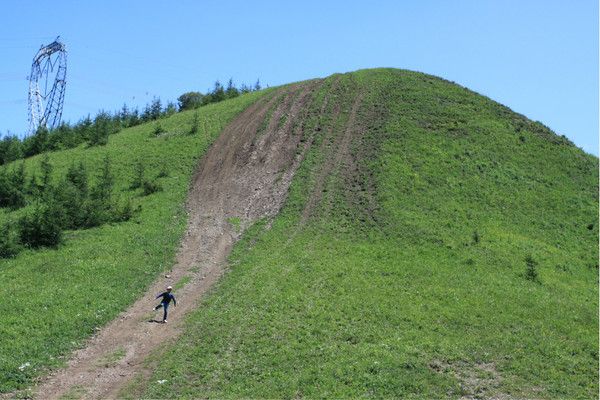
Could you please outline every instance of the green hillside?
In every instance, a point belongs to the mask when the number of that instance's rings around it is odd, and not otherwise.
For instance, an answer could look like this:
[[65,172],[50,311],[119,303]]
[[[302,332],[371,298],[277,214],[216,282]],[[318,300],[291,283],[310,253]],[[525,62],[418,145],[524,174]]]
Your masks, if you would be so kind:
[[[177,343],[168,343],[146,362],[147,369],[124,388],[123,397],[168,398],[386,397],[439,398],[482,397],[591,398],[598,394],[598,161],[547,128],[454,83],[419,73],[387,68],[335,75],[317,82],[298,126],[308,151],[294,177],[283,210],[272,220],[261,220],[246,230],[229,258],[229,270],[189,319]],[[157,136],[154,122],[112,134],[107,146],[77,148],[48,154],[56,183],[73,163],[84,162],[93,177],[97,175],[106,156],[111,160],[118,198],[139,209],[130,220],[66,233],[64,243],[56,248],[26,249],[12,259],[0,259],[0,298],[4,299],[0,328],[0,393],[26,387],[37,377],[57,366],[97,330],[135,301],[155,279],[170,269],[187,219],[183,206],[195,165],[225,125],[264,95],[275,101],[283,88],[273,88],[176,114],[159,122],[165,131]],[[139,162],[163,190],[148,195],[130,188]],[[34,206],[18,210],[0,209],[0,221],[13,223]],[[43,155],[24,160],[27,174],[40,173]],[[281,123],[269,112],[258,130]],[[189,134],[194,119],[199,120],[200,132]],[[2,167],[12,172],[20,162]]]
[[[89,147],[83,145],[74,149],[47,153],[52,169],[53,183],[58,186],[69,167],[82,161],[89,172],[92,185],[106,157],[110,159],[116,194],[120,200],[131,199],[133,208],[142,208],[130,221],[103,225],[92,229],[66,231],[64,243],[58,247],[23,251],[14,259],[0,259],[0,296],[3,300],[0,329],[0,393],[29,385],[32,378],[44,373],[46,368],[63,365],[65,356],[103,325],[114,318],[142,294],[161,272],[169,270],[187,220],[183,206],[191,177],[198,160],[226,124],[241,111],[269,91],[262,91],[244,95],[229,101],[203,107],[195,111],[182,112],[160,121],[165,133],[155,136],[155,122],[130,128],[111,136],[107,146]],[[163,189],[146,197],[140,189],[130,190],[139,163],[143,163],[147,179],[155,179]],[[30,207],[14,211],[0,207],[0,226],[6,222],[13,225]],[[43,155],[25,159],[25,168],[28,179],[35,174],[40,178]],[[195,134],[189,135],[196,111],[201,129]],[[21,165],[18,161],[3,167],[10,172]]]
[[327,78],[313,98],[303,134],[313,143],[292,184],[286,206],[273,222],[255,223],[236,246],[230,260],[230,270],[203,305],[189,319],[187,329],[177,343],[157,354],[147,365],[155,370],[149,378],[140,375],[122,394],[130,397],[285,398],[310,397],[481,397],[592,398],[598,394],[598,229],[597,225],[598,161],[548,129],[482,96],[447,81],[419,73],[396,70],[366,70]]

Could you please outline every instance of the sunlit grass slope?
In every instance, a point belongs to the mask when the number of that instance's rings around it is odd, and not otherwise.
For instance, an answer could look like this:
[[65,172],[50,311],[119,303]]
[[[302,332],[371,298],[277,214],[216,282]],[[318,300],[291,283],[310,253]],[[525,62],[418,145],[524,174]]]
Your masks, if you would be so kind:
[[[107,145],[100,147],[82,147],[48,154],[55,178],[62,177],[73,162],[83,161],[91,175],[96,175],[105,157],[109,157],[115,177],[116,193],[123,199],[132,197],[133,207],[141,206],[141,211],[128,222],[106,225],[97,228],[67,232],[65,243],[57,249],[27,250],[14,259],[0,259],[0,296],[2,307],[0,314],[0,393],[23,387],[48,367],[61,365],[63,357],[82,344],[83,340],[138,298],[159,273],[171,267],[174,255],[186,222],[183,206],[190,180],[198,160],[228,121],[266,92],[256,92],[231,100],[197,109],[199,128],[195,135],[189,134],[195,111],[179,113],[159,122],[165,131],[158,137],[154,135],[156,122],[128,129],[111,136]],[[135,164],[144,163],[147,178],[154,178],[162,172],[167,175],[157,179],[163,190],[147,196],[128,189],[135,174]],[[27,173],[38,170],[43,155],[25,160]],[[3,208],[0,220],[14,220],[20,211],[11,213]]]
[[[518,398],[592,398],[598,395],[598,229],[597,225],[598,159],[573,146],[564,138],[494,102],[450,82],[419,73],[396,70],[367,70],[329,77],[314,98],[311,116],[306,122],[306,140],[315,140],[292,184],[287,204],[272,224],[258,223],[246,232],[231,256],[231,269],[200,308],[189,319],[186,330],[177,343],[148,363],[155,370],[149,381],[140,376],[122,393],[129,396],[206,398],[389,397],[426,398],[509,395]],[[351,141],[350,164],[339,163],[320,181],[325,163],[336,158],[335,137],[346,130],[355,99],[361,98],[355,122],[365,132]]]

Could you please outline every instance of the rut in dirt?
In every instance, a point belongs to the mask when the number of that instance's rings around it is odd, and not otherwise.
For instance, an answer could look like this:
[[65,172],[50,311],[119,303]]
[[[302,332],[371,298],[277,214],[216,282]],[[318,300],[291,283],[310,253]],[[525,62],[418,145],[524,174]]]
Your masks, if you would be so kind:
[[[258,219],[275,217],[285,201],[290,183],[311,142],[305,138],[304,122],[310,112],[314,94],[322,84],[322,80],[314,80],[281,88],[248,108],[226,127],[202,159],[194,176],[186,206],[189,214],[188,227],[177,255],[176,262],[166,278],[157,280],[144,296],[92,338],[85,348],[75,352],[66,367],[53,373],[41,381],[35,389],[36,398],[53,399],[66,395],[89,399],[115,398],[123,386],[134,377],[143,378],[150,375],[143,362],[148,356],[170,340],[175,340],[181,332],[184,315],[197,307],[203,296],[224,272],[228,254],[243,230]],[[170,310],[169,324],[150,323],[155,295],[163,290],[167,284],[173,284],[188,276],[191,281],[176,292],[178,306]]]

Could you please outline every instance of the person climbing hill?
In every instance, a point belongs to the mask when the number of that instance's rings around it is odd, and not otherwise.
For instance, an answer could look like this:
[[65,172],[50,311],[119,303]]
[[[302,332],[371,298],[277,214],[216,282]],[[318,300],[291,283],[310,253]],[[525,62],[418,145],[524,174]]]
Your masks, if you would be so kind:
[[166,291],[158,295],[156,298],[157,299],[162,297],[161,303],[152,309],[155,311],[162,307],[164,311],[162,323],[167,323],[168,308],[172,299],[175,307],[177,304],[175,297],[172,293],[172,286],[167,286]]

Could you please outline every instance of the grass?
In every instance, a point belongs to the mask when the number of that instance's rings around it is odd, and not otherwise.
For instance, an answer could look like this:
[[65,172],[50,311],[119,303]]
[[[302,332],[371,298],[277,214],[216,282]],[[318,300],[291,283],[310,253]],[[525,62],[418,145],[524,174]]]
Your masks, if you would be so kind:
[[62,396],[61,396],[60,400],[78,400],[83,398],[87,392],[87,390],[83,387],[79,385],[76,385],[72,387]]
[[188,283],[191,281],[191,277],[187,275],[183,277],[173,286],[173,289],[176,291],[182,288]]
[[235,231],[239,233],[241,230],[241,218],[239,217],[229,217],[227,220],[228,223],[233,227]]
[[97,360],[97,366],[107,367],[105,368],[116,366],[119,362],[121,360],[125,357],[126,353],[125,348],[119,348],[111,353],[104,356]]
[[[0,260],[0,298],[7,299],[0,318],[0,393],[25,388],[35,378],[49,369],[63,365],[66,356],[74,349],[83,345],[85,339],[117,315],[140,296],[154,279],[172,264],[186,221],[183,206],[192,174],[198,161],[226,123],[267,91],[242,96],[232,100],[177,114],[159,122],[166,133],[156,138],[153,131],[156,126],[151,123],[131,128],[111,136],[106,146],[89,148],[85,146],[48,154],[56,178],[63,175],[71,163],[84,162],[91,174],[95,174],[105,156],[110,158],[116,181],[116,191],[122,199],[131,198],[135,207],[140,206],[142,211],[128,222],[101,226],[97,228],[66,232],[66,242],[57,249],[26,250],[14,259]],[[135,174],[136,160],[143,160],[146,176],[162,176],[156,180],[164,189],[146,197],[128,189]],[[42,155],[25,160],[25,166],[29,175],[39,168]],[[188,128],[196,112],[201,123],[196,135],[188,135]],[[19,212],[0,211],[0,221],[14,219]],[[24,363],[29,363],[30,367],[19,369]]]
[[[287,203],[268,230],[264,221],[249,228],[231,253],[231,270],[188,321],[185,334],[163,354],[142,395],[138,381],[138,397],[276,398],[307,397],[331,398],[368,397],[441,398],[508,396],[546,398],[595,398],[598,392],[598,236],[597,221],[598,161],[544,127],[458,85],[423,74],[396,70],[368,70],[329,78],[311,107],[318,108],[329,90],[336,96],[319,122],[325,127],[315,134],[314,143],[292,183]],[[349,119],[349,109],[360,92],[364,96],[356,121],[365,131],[352,142],[355,171],[338,164],[325,179],[320,201],[308,222],[300,225],[300,215],[310,199],[325,160],[331,157],[327,126],[340,133]],[[536,281],[526,278],[531,265],[535,265]],[[337,106],[342,111],[338,117],[331,111]]]

